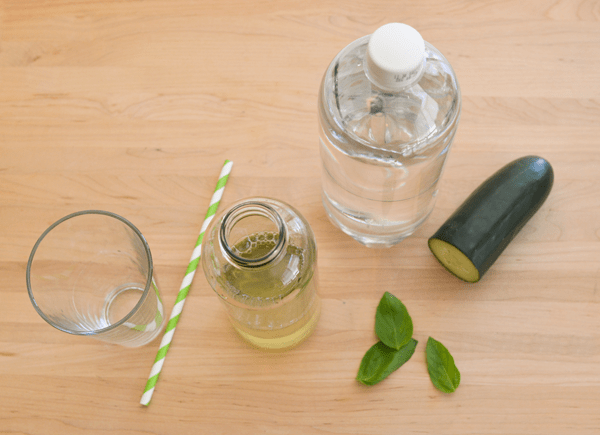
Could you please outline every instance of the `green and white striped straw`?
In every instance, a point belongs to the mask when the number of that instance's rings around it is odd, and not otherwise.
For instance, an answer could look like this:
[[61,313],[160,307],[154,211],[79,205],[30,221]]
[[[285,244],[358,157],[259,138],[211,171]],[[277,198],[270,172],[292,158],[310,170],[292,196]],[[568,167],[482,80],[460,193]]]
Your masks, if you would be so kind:
[[172,311],[158,352],[143,394],[140,403],[147,406],[150,402],[167,353],[172,339],[189,290],[199,262],[203,237],[205,232],[215,215],[233,164],[233,162],[226,160],[222,169],[203,224],[188,266]]

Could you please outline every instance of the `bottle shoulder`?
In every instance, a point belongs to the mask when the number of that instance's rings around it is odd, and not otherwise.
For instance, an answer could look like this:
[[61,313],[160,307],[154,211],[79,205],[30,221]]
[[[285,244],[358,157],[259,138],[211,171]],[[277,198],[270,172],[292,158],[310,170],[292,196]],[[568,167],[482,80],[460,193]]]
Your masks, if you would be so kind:
[[460,113],[461,100],[460,89],[456,76],[449,62],[435,47],[425,41],[425,64],[421,76],[414,85],[396,92],[380,88],[369,79],[365,66],[369,35],[355,41],[342,50],[332,61],[324,75],[319,94],[320,120],[324,128],[334,129],[338,135],[345,135],[363,145],[399,150],[403,145],[421,141],[442,133],[446,129],[453,126]]

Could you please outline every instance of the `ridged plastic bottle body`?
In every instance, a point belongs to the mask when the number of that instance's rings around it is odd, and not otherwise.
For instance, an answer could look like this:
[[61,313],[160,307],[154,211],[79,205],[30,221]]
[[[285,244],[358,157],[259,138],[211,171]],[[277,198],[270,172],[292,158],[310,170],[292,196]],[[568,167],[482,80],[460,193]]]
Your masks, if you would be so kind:
[[354,41],[336,56],[325,73],[319,93],[320,148],[322,163],[323,204],[331,221],[346,233],[365,245],[375,247],[389,247],[401,241],[415,231],[428,217],[434,206],[440,177],[459,122],[461,103],[460,89],[453,70],[442,54],[430,44],[425,43],[425,64],[422,75],[415,84],[397,92],[379,88],[370,81],[364,67],[369,35]]

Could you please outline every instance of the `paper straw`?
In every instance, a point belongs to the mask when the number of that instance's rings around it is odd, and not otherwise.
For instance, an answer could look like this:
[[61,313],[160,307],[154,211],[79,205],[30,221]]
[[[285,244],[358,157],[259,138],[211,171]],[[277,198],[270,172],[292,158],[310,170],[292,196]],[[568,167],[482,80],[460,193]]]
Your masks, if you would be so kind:
[[204,234],[210,223],[214,217],[223,194],[225,185],[232,167],[233,162],[226,160],[221,172],[198,238],[177,297],[158,352],[143,394],[140,403],[147,406],[150,402],[167,353],[174,334],[175,330],[200,259],[202,242]]

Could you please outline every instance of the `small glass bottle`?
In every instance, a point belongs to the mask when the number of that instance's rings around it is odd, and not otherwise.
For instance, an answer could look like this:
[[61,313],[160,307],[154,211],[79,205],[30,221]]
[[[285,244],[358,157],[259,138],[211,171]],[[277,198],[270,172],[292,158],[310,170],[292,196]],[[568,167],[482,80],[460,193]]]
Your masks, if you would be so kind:
[[454,71],[445,57],[413,28],[402,23],[389,23],[374,32],[351,43],[334,58],[324,75],[319,94],[320,147],[323,170],[322,180],[323,204],[328,215],[333,223],[361,243],[373,247],[390,247],[411,234],[427,219],[433,208],[445,162],[457,129],[461,108],[461,94]]
[[298,344],[310,335],[318,320],[320,312],[320,300],[317,294],[317,250],[314,235],[308,223],[300,213],[288,204],[270,198],[250,198],[236,203],[218,217],[207,232],[203,243],[201,257],[206,278],[225,306],[231,322],[238,333],[250,343],[260,348],[271,349],[286,349]]

